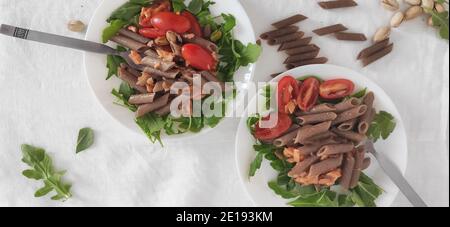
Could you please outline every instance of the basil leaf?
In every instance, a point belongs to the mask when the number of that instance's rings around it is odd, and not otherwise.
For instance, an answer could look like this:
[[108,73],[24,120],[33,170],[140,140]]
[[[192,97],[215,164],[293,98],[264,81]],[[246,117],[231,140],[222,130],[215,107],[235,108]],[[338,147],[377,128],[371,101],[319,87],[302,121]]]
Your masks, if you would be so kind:
[[203,5],[203,0],[192,0],[189,4],[187,8],[189,11],[195,15],[201,12]]
[[79,130],[79,131],[76,149],[76,153],[78,153],[87,149],[93,144],[94,140],[94,133],[92,129],[90,128],[83,128]]
[[103,30],[102,37],[102,42],[105,43],[110,39],[117,34],[120,29],[129,24],[130,23],[122,20],[113,20],[109,23],[111,24]]
[[262,161],[263,159],[263,155],[262,153],[258,153],[253,161],[250,166],[249,173],[249,177],[250,177],[254,176],[256,172],[261,166]]

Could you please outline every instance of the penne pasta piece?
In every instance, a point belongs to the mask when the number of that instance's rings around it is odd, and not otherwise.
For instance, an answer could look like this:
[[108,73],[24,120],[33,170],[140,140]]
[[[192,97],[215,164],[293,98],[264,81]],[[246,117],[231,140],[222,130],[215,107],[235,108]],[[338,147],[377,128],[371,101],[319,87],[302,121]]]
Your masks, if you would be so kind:
[[320,144],[316,144],[312,145],[307,145],[299,147],[297,147],[297,151],[298,150],[300,155],[309,155],[314,153],[318,151],[322,145]]
[[332,112],[327,112],[323,113],[319,113],[315,114],[305,115],[298,117],[297,118],[299,122],[300,125],[313,124],[322,122],[327,121],[332,121],[336,119],[337,115],[336,113]]
[[307,60],[291,63],[289,64],[293,67],[297,67],[306,65],[317,64],[325,64],[328,60],[328,58],[324,57],[318,57],[313,59]]
[[343,160],[343,156],[342,155],[338,155],[340,156],[333,158],[329,158],[315,164],[311,165],[308,176],[311,177],[315,177],[333,170],[341,166]]
[[306,37],[292,41],[283,43],[279,48],[278,51],[281,51],[294,48],[303,46],[307,45],[311,42],[312,38],[313,37]]
[[299,27],[297,26],[289,26],[279,29],[267,32],[264,33],[260,35],[260,38],[263,39],[268,39],[283,36],[285,35],[294,33],[298,31],[299,29]]
[[272,38],[268,40],[268,44],[271,45],[276,45],[281,44],[287,42],[288,42],[303,38],[304,33],[300,31],[295,33],[285,35],[283,36]]
[[389,41],[389,38],[388,38],[374,44],[369,47],[362,50],[358,55],[357,60],[362,59],[372,55],[373,54],[379,51],[388,45]]
[[163,107],[168,103],[169,99],[169,93],[166,94],[162,96],[163,97],[158,98],[151,103],[142,105],[139,106],[136,112],[136,117],[138,118],[143,116],[146,114]]
[[139,71],[131,67],[125,63],[121,63],[120,66],[120,67],[125,69],[125,70],[131,74],[136,77],[140,77],[142,73]]
[[217,52],[218,50],[218,46],[214,43],[210,41],[194,35],[193,36],[190,34],[184,34],[182,38],[185,43],[193,43],[199,45],[203,47],[211,52]]
[[296,136],[295,140],[295,144],[301,143],[305,141],[306,141],[306,139],[310,138],[325,132],[328,131],[331,125],[331,121],[327,121],[314,125],[310,125],[304,126],[298,130],[297,136]]
[[140,43],[146,44],[151,40],[138,34],[127,29],[123,28],[119,30],[119,34],[132,39]]
[[351,0],[335,0],[333,1],[324,1],[317,3],[324,9],[332,9],[348,7],[352,7],[357,6],[357,3],[355,1]]
[[334,25],[328,26],[313,30],[314,33],[320,36],[324,36],[325,35],[334,33],[339,32],[341,32],[347,30],[347,29],[348,28],[341,24],[336,24]]
[[305,53],[316,51],[320,51],[320,48],[314,44],[310,44],[308,45],[299,47],[290,49],[288,49],[285,51],[288,55],[293,56]]
[[364,98],[363,100],[363,104],[365,104],[368,108],[368,109],[365,114],[360,117],[358,125],[358,133],[362,134],[366,134],[374,117],[375,111],[373,108],[374,99],[374,95],[373,92],[369,92]]
[[337,117],[334,121],[333,119],[332,125],[336,125],[349,120],[359,118],[357,117],[361,116],[366,113],[367,109],[367,106],[365,105],[360,105],[358,106],[343,112],[337,115]]
[[272,26],[273,26],[280,29],[281,28],[286,27],[304,20],[308,18],[304,15],[298,14],[296,15],[295,15],[277,22],[273,23]]
[[335,106],[332,105],[327,103],[322,103],[324,104],[320,104],[313,107],[307,112],[303,112],[303,113],[308,114],[314,114],[328,112],[335,112],[337,110]]
[[336,32],[335,35],[336,39],[340,40],[353,41],[366,41],[367,39],[365,35],[361,33],[357,33],[341,32]]
[[283,73],[284,72],[278,72],[280,73],[275,73],[270,75],[271,78],[274,78]]
[[164,72],[160,70],[156,69],[152,67],[145,67],[143,71],[152,75],[154,75],[167,78],[170,79],[175,79],[176,77],[180,72],[180,71],[176,69],[167,71],[168,72]]
[[153,102],[155,97],[155,93],[145,93],[147,94],[143,94],[133,95],[131,96],[128,101],[130,104],[137,105],[149,103],[151,103]]
[[355,160],[351,153],[347,153],[346,155],[345,153],[345,158],[343,163],[342,172],[342,176],[340,180],[340,184],[341,186],[344,190],[348,190],[350,187],[350,185],[354,168],[355,162]]
[[170,107],[170,103],[167,104],[159,109],[155,110],[154,113],[160,116],[164,116],[170,113],[171,112]]
[[364,160],[365,152],[364,147],[360,147],[355,150],[355,163],[353,171],[352,176],[350,183],[350,188],[353,188],[357,186],[359,181]]
[[319,54],[319,50],[315,50],[310,52],[304,53],[298,55],[290,56],[284,61],[285,64],[290,63],[300,62],[308,60],[313,59]]
[[287,133],[282,136],[278,138],[273,141],[273,145],[277,147],[281,147],[285,146],[294,141],[294,139],[296,136],[300,127],[297,125],[293,125],[295,126],[291,126]]
[[313,155],[309,157],[302,161],[297,163],[288,173],[288,176],[292,178],[295,178],[299,176],[304,172],[313,164],[318,160],[319,160],[319,157]]
[[133,50],[135,51],[142,52],[143,52],[150,48],[146,45],[142,43],[136,41],[130,38],[120,35],[115,35],[117,36],[113,36],[110,40],[118,44]]
[[360,101],[356,98],[351,98],[346,100],[345,100],[339,103],[334,106],[336,110],[336,113],[341,113],[345,111],[353,108],[359,105],[360,105]]
[[363,163],[361,169],[362,170],[366,170],[368,167],[369,169],[369,167],[371,163],[371,159],[370,157],[366,157],[363,161]]
[[349,131],[353,130],[354,127],[357,121],[357,119],[355,118],[350,120],[349,120],[342,123],[337,127],[338,130],[343,131]]
[[387,55],[391,52],[392,52],[393,48],[393,43],[390,44],[379,51],[371,55],[366,58],[363,58],[362,61],[364,67],[378,60]]
[[162,60],[162,59],[149,56],[145,56],[141,61],[141,64],[152,67],[154,68],[162,71],[165,72],[171,69],[176,65],[175,62],[171,62]]
[[364,141],[367,138],[366,135],[357,133],[352,131],[342,131],[335,129],[332,130],[332,131],[339,136],[354,142],[356,143],[360,143]]
[[320,148],[317,154],[317,156],[321,157],[322,156],[328,156],[337,154],[341,154],[350,152],[355,148],[353,143],[348,143],[344,144],[335,144],[325,145]]
[[145,87],[137,85],[137,78],[126,70],[124,69],[126,68],[119,67],[118,72],[118,77],[121,79],[133,88],[137,90],[141,93],[147,93],[147,91]]

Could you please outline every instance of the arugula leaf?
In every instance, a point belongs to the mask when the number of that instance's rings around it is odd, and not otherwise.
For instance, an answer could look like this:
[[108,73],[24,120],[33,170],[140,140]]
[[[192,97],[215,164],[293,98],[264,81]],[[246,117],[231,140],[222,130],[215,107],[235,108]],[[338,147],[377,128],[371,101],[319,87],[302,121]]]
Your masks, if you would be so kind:
[[256,123],[260,120],[260,116],[259,114],[255,114],[251,116],[247,118],[247,119],[246,123],[247,127],[251,133],[252,134],[254,134],[255,130],[255,127]]
[[250,177],[254,176],[256,172],[261,166],[261,165],[263,158],[263,154],[261,153],[257,153],[256,157],[255,158],[250,165],[249,173],[249,177]]
[[381,138],[384,140],[388,138],[390,134],[395,130],[396,124],[394,120],[394,118],[390,113],[383,111],[381,111],[375,115],[374,119],[371,124],[367,134],[374,142]]
[[92,129],[90,128],[83,128],[79,130],[78,138],[77,140],[76,153],[78,153],[85,150],[91,146],[93,144],[94,140],[94,133]]
[[256,62],[262,52],[262,47],[256,44],[249,43],[242,51],[240,54],[241,58],[241,66],[247,66],[251,63],[252,63]]
[[431,15],[433,24],[434,27],[438,28],[439,34],[442,39],[450,40],[449,39],[449,13],[448,11],[440,12],[440,13],[432,9],[425,9],[425,12]]
[[70,198],[72,195],[70,192],[71,185],[62,182],[61,178],[65,173],[65,171],[56,172],[53,167],[51,158],[46,153],[44,149],[25,144],[21,146],[23,156],[22,161],[32,168],[21,172],[24,176],[30,179],[39,180],[43,180],[44,186],[36,191],[34,197],[41,197],[46,195],[52,191],[56,191],[56,195],[51,198],[54,200],[60,200],[64,201]]
[[118,19],[111,21],[109,26],[104,29],[102,33],[102,42],[105,43],[114,36],[115,36],[120,29],[129,24],[130,23],[125,21]]
[[337,207],[338,205],[335,199],[336,194],[335,193],[328,190],[322,190],[321,192],[308,196],[304,197],[300,197],[295,200],[288,203],[288,204],[293,206],[296,207]]
[[135,121],[138,125],[144,132],[152,143],[158,142],[163,146],[160,136],[161,135],[161,131],[164,127],[165,126],[165,122],[162,117],[159,116],[153,113],[150,113],[135,119]]
[[111,15],[107,20],[107,22],[111,22],[111,21],[119,19],[123,21],[129,21],[135,17],[135,15],[139,14],[141,10],[141,8],[149,5],[154,1],[150,0],[129,0],[128,2],[124,4],[114,11]]
[[357,92],[350,96],[350,98],[361,98],[365,96],[367,92],[367,88],[365,88]]
[[189,4],[187,8],[189,11],[195,15],[201,12],[203,7],[204,2],[202,1],[204,0],[192,0]]
[[269,188],[270,188],[278,195],[285,199],[289,199],[299,197],[307,197],[313,195],[317,193],[313,185],[307,186],[301,186],[297,184],[296,183],[294,189],[289,190],[284,186],[279,184],[275,181],[272,181],[268,183]]
[[[110,79],[113,75],[118,75],[118,69],[121,63],[125,63],[126,62],[122,57],[114,55],[107,55],[107,63],[106,67],[108,68],[108,73],[106,79],[106,80]],[[117,48],[118,51],[125,51],[127,50],[123,47],[119,46]]]
[[[124,92],[122,87],[121,85],[122,91],[120,88],[118,92],[116,89],[114,89],[111,92],[111,94],[115,96],[118,100],[115,104],[120,105],[124,107],[129,109],[130,111],[135,112],[137,111],[137,106],[135,105],[130,104],[128,101],[129,97],[126,97],[127,94],[121,93]],[[126,86],[128,85],[124,85],[122,86]]]
[[347,195],[342,194],[337,197],[338,202],[338,206],[341,207],[353,207],[355,204],[352,199],[352,195],[351,193]]
[[361,207],[376,207],[375,201],[383,192],[383,190],[377,185],[376,185],[372,179],[363,173],[362,173],[359,180],[358,184],[355,188],[351,190],[351,200],[357,205]]
[[187,8],[185,4],[184,5],[184,0],[172,0],[172,7],[174,12],[180,12],[186,9]]
[[299,81],[303,81],[307,79],[313,77],[311,78],[316,78],[318,81],[322,83],[323,82],[325,81],[321,78],[317,76],[313,75],[305,75],[307,76],[303,76],[296,79]]

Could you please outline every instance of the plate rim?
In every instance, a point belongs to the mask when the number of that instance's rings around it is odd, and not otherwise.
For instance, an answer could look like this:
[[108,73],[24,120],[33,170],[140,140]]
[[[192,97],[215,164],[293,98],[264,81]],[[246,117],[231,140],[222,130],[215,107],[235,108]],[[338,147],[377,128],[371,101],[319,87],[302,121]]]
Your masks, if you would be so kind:
[[[246,113],[249,107],[247,106],[239,122],[237,129],[236,128],[235,145],[235,169],[237,172],[240,182],[240,184],[243,189],[252,203],[253,206],[256,207],[260,205],[250,193],[246,184],[250,184],[251,182],[246,183],[244,178],[241,174],[242,170],[239,164],[239,157],[238,153],[240,149],[239,150],[238,143],[238,133],[239,129],[243,127],[246,122],[247,117]],[[405,143],[406,157],[405,164],[403,168],[399,167],[401,173],[404,176],[408,167],[408,156],[409,152],[408,147],[408,136],[404,123],[403,119],[397,107],[385,90],[371,79],[367,77],[363,77],[367,80],[379,88],[386,94],[393,106],[399,118],[395,120],[402,126],[403,132],[405,136]],[[294,68],[290,69],[282,73],[268,81],[268,83],[273,82],[300,68],[318,67],[321,66],[339,68],[345,70],[352,71],[357,74],[363,76],[362,73],[350,68],[342,66],[331,64],[313,64],[309,65],[301,66]],[[393,196],[394,198],[388,206],[391,206],[395,199],[399,195],[400,191],[397,187],[395,193]],[[261,89],[259,89],[255,94],[249,101],[249,105],[254,102],[254,100]],[[274,197],[278,195],[273,194]]]

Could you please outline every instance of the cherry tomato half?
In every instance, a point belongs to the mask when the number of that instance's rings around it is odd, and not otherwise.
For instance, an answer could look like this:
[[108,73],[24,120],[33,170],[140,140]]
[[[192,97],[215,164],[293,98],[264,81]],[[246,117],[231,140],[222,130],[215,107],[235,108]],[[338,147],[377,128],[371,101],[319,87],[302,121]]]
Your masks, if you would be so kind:
[[[256,124],[255,129],[255,136],[257,139],[264,140],[268,140],[277,138],[287,131],[291,126],[292,125],[292,121],[288,114],[278,113],[278,119],[277,124],[275,127],[271,128],[262,128],[259,126],[259,122]],[[263,120],[268,120],[270,119],[270,115],[268,116],[263,118]]]
[[155,28],[142,28],[140,29],[139,30],[139,34],[145,37],[153,39],[156,38],[163,36],[165,36],[166,33],[162,31]]
[[176,14],[172,12],[160,12],[152,16],[151,20],[151,24],[156,28],[162,31],[166,32],[170,30],[180,34],[186,32],[191,29],[191,25],[189,21],[186,17],[179,15]]
[[337,99],[345,97],[351,94],[354,90],[355,85],[352,81],[345,79],[333,79],[335,80],[330,80],[323,82],[320,86],[320,95],[322,98],[331,100],[332,99]]
[[295,102],[293,101],[297,98],[299,91],[298,81],[294,78],[291,76],[284,76],[278,83],[278,111],[282,113],[292,113],[293,109],[287,105],[292,105],[295,110]]
[[191,29],[188,31],[194,34],[198,37],[202,37],[203,36],[201,27],[196,18],[196,17],[189,12],[188,11],[184,11],[180,14],[184,17],[188,19],[191,25]]
[[170,2],[166,1],[158,5],[155,5],[151,7],[142,7],[139,19],[139,25],[143,27],[152,27],[151,22],[151,20],[152,16],[156,14],[156,13],[170,11]]
[[307,111],[315,105],[318,99],[320,82],[316,78],[312,77],[309,78],[305,80],[304,80],[300,88],[299,94],[297,98],[297,103],[300,109],[304,111]]
[[199,45],[190,43],[191,44],[185,44],[182,48],[182,56],[185,60],[187,64],[197,69],[202,70],[215,70],[217,62],[216,61],[213,57],[211,52],[200,46]]

